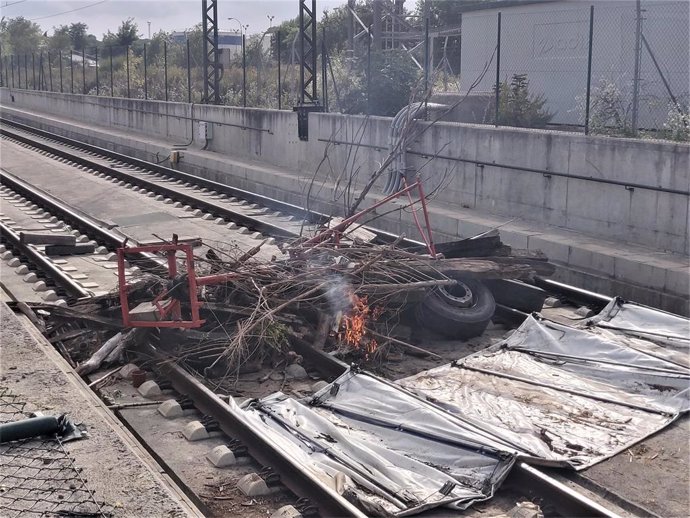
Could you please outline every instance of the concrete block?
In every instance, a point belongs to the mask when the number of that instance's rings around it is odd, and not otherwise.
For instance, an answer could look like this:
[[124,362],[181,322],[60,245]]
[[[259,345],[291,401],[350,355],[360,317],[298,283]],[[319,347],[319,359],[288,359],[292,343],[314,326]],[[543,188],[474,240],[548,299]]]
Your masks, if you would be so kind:
[[161,395],[161,390],[157,383],[153,380],[148,380],[141,384],[137,389],[140,394],[145,397],[148,398],[156,397]]
[[13,253],[10,251],[5,251],[0,254],[0,258],[7,261],[14,257]]
[[237,481],[237,488],[248,497],[263,496],[273,493],[275,489],[269,488],[264,480],[256,473],[249,473]]
[[21,265],[21,261],[18,257],[14,257],[7,262],[8,266],[15,268]]
[[225,224],[225,220],[222,218],[216,218],[214,221],[214,223],[218,225],[222,225]]
[[163,416],[167,418],[175,418],[183,415],[183,410],[179,403],[175,399],[171,399],[161,403],[157,410]]
[[15,273],[19,275],[24,275],[28,273],[29,273],[29,269],[27,265],[21,265],[15,269]]
[[82,240],[86,242],[79,242],[74,245],[47,245],[45,248],[45,254],[49,256],[64,255],[82,255],[94,253],[96,247],[94,243],[88,243],[89,240],[87,236],[78,236],[77,241]]
[[33,291],[38,292],[43,292],[47,290],[47,286],[45,282],[43,281],[38,281],[34,283],[32,287]]
[[196,420],[190,422],[184,427],[182,432],[186,439],[190,441],[196,441],[205,439],[209,437],[208,432],[204,426],[200,421]]
[[584,318],[589,318],[593,316],[594,315],[594,311],[590,308],[586,306],[581,306],[574,312],[578,315]]
[[119,370],[118,374],[119,378],[131,380],[132,378],[132,373],[140,369],[136,364],[128,363]]
[[165,198],[164,201],[165,204],[172,204],[174,203],[172,199],[168,198]]
[[229,466],[237,464],[237,459],[231,449],[224,445],[219,445],[206,454],[206,458],[216,467],[220,468]]
[[263,238],[263,235],[260,233],[262,232],[253,232],[250,237],[258,240]]
[[251,232],[248,228],[244,227],[240,227],[238,231],[241,234],[245,235],[250,233]]
[[226,228],[231,229],[237,229],[238,227],[236,223],[232,222],[231,222],[226,225]]
[[103,246],[100,246],[95,249],[95,253],[97,254],[101,254],[101,255],[109,253],[107,248]]
[[56,292],[53,290],[47,290],[42,297],[44,301],[49,302],[53,302],[57,300],[58,300],[58,296]]
[[195,209],[197,210],[193,210],[192,215],[195,217],[201,217],[205,214],[204,213],[201,209]]
[[272,514],[270,518],[301,518],[302,516],[301,512],[298,509],[291,505],[285,505],[277,510]]
[[49,245],[74,245],[77,241],[74,235],[56,234],[30,233],[24,232],[20,232],[20,241],[26,244]]
[[[83,234],[76,238],[76,241],[79,243],[87,243],[89,242],[89,238],[87,235],[83,235]],[[94,247],[94,252],[95,250],[95,245]]]
[[28,283],[32,283],[37,281],[38,277],[37,277],[36,273],[32,272],[23,277],[23,281]]

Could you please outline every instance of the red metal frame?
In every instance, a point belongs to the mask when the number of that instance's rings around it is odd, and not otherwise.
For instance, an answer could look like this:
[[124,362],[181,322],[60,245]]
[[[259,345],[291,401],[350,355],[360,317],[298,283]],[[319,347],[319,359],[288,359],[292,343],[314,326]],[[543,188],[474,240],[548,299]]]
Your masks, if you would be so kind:
[[[123,322],[125,327],[152,327],[193,328],[200,327],[205,321],[200,316],[199,311],[203,304],[198,298],[198,288],[207,285],[221,284],[237,277],[234,273],[196,277],[194,265],[193,247],[186,243],[178,243],[175,238],[172,243],[130,247],[126,247],[126,242],[117,250],[118,262],[119,291]],[[169,290],[164,290],[151,302],[157,309],[157,321],[134,320],[131,315],[128,298],[127,280],[125,274],[125,263],[127,255],[142,253],[164,253],[167,258],[168,279],[174,279],[178,276],[177,261],[177,252],[183,252],[186,268],[191,316],[190,320],[182,320],[182,301],[169,297]]]
[[[411,208],[417,201],[421,202],[426,228],[426,234],[423,230],[413,209],[413,216],[417,226],[430,254],[435,258],[436,254],[424,191],[421,180],[418,176],[414,183],[409,185],[403,178],[403,183],[404,187],[399,191],[389,195],[374,204],[368,208],[364,209],[331,228],[327,229],[306,241],[306,245],[316,245],[331,237],[338,243],[342,234],[349,226],[377,208],[401,196],[407,194]],[[419,200],[414,201],[410,192],[416,188],[418,190],[419,196]]]

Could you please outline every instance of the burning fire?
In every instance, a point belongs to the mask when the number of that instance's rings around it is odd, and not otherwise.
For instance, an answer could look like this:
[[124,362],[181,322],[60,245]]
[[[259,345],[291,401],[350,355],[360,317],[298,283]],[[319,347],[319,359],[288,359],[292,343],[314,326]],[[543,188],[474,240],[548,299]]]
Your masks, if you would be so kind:
[[342,324],[342,330],[339,334],[342,341],[353,349],[361,350],[367,355],[372,353],[377,349],[378,345],[374,338],[365,337],[367,322],[371,319],[376,319],[380,314],[380,308],[371,308],[368,304],[368,300],[367,296],[360,297],[353,293],[351,297],[352,308],[348,315],[343,316]]

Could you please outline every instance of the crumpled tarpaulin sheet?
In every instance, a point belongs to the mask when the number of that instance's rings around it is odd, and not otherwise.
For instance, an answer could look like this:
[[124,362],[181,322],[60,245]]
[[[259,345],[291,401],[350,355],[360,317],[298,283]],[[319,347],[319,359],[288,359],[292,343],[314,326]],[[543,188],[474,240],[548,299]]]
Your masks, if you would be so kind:
[[690,369],[688,365],[689,321],[681,317],[615,299],[601,314],[578,327],[574,327],[530,317],[506,340],[490,348],[444,366],[427,371],[399,381],[400,385],[424,397],[492,434],[496,440],[507,442],[518,450],[547,464],[568,464],[576,469],[583,469],[610,457],[663,428],[690,408]]
[[305,470],[309,470],[341,493],[368,515],[385,515],[408,516],[439,505],[463,510],[474,502],[490,499],[513,465],[516,452],[459,419],[440,410],[396,385],[368,374],[349,371],[340,377],[308,402],[301,402],[279,393],[252,403],[244,409],[246,417],[287,454],[299,460]]

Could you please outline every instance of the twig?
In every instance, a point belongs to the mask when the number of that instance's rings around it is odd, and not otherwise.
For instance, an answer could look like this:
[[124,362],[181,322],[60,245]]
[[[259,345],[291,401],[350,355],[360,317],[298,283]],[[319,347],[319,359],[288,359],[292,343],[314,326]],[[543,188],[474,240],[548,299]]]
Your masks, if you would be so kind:
[[369,328],[366,328],[368,332],[377,337],[385,340],[389,341],[409,350],[413,351],[441,360],[444,358],[437,354],[427,350],[392,337],[384,335],[373,330]]

